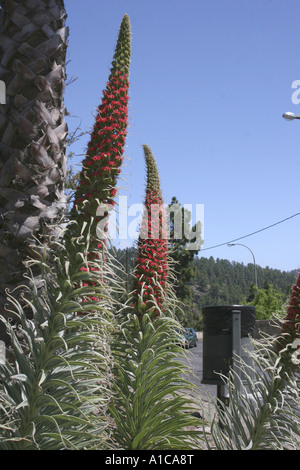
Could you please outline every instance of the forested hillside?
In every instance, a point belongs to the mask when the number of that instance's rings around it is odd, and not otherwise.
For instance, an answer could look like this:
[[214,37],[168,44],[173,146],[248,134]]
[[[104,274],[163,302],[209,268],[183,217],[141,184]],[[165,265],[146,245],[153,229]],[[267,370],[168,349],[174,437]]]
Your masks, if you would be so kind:
[[[231,262],[229,260],[199,257],[192,262],[196,268],[196,275],[191,283],[193,290],[193,296],[199,308],[208,305],[239,304],[249,297],[251,291],[251,287],[255,281],[254,264],[243,265],[243,263]],[[258,288],[262,289],[267,283],[273,286],[275,290],[280,292],[285,295],[289,294],[292,286],[295,282],[298,270],[287,272],[265,267],[256,266]]]
[[[202,319],[201,311],[204,306],[213,305],[226,305],[249,303],[254,300],[254,290],[255,278],[254,265],[250,264],[246,265],[242,263],[233,262],[223,259],[206,258],[197,256],[191,263],[194,275],[189,282],[185,291],[183,301],[186,306],[183,310],[182,314],[179,313],[183,324],[195,327],[201,329]],[[268,291],[269,286],[273,289],[270,293],[271,301],[273,301],[275,296],[279,297],[278,304],[281,305],[288,297],[291,291],[291,287],[295,283],[298,271],[296,270],[288,272],[265,267],[256,266],[257,276],[257,282],[260,295]],[[130,273],[132,272],[136,255],[135,248],[130,248],[127,250],[116,250],[115,254],[118,260],[129,274],[128,279],[128,291],[131,287],[130,278]],[[264,307],[260,297],[257,309],[261,311]],[[124,274],[124,282],[126,282],[126,277]]]

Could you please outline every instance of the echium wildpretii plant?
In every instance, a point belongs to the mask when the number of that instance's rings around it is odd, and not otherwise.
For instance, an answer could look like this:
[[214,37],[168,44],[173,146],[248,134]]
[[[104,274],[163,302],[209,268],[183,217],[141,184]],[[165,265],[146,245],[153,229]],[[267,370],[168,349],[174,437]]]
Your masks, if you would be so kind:
[[[4,364],[0,366],[0,450],[57,450],[102,449],[108,446],[106,407],[110,396],[110,379],[111,359],[108,343],[112,320],[101,281],[101,263],[95,259],[92,264],[93,269],[85,270],[80,269],[92,263],[87,259],[90,251],[88,235],[90,228],[84,230],[84,236],[77,237],[69,242],[75,245],[66,249],[62,242],[54,241],[45,251],[44,259],[31,261],[39,266],[43,288],[39,292],[30,271],[27,279],[32,282],[24,298],[28,299],[27,310],[31,311],[31,319],[26,315],[23,306],[12,295],[8,298],[11,306],[10,310],[18,319],[18,327],[12,325],[4,318],[0,318],[4,322],[11,339],[11,348]],[[94,300],[93,296],[102,297],[101,303]]]
[[[149,147],[144,145],[147,173],[147,178],[145,212],[138,243],[138,254],[134,274],[135,284],[126,304],[119,314],[119,330],[112,336],[112,351],[114,359],[113,395],[108,409],[114,419],[115,426],[112,436],[119,448],[130,450],[179,449],[193,449],[201,447],[202,432],[196,429],[203,421],[192,415],[197,406],[190,394],[193,390],[193,386],[186,376],[189,368],[186,364],[185,351],[180,344],[180,333],[181,327],[174,317],[174,303],[171,290],[168,285],[168,274],[170,270],[168,266],[162,199],[156,162]],[[158,207],[161,213],[159,217]]]
[[[127,124],[127,109],[128,69],[130,49],[130,20],[126,14],[122,22],[111,74],[98,115],[88,152],[81,175],[80,185],[76,192],[74,208],[71,214],[71,219],[61,240],[52,240],[45,252],[44,258],[29,263],[33,268],[37,266],[41,275],[42,289],[39,293],[30,271],[28,275],[31,285],[30,297],[27,296],[26,311],[31,311],[30,320],[26,317],[23,307],[13,296],[9,297],[12,312],[18,319],[19,328],[14,328],[7,320],[2,319],[11,338],[11,348],[8,359],[0,369],[0,449],[100,449],[109,447],[106,410],[110,395],[110,369],[111,361],[109,338],[114,322],[111,313],[111,298],[108,291],[103,285],[103,257],[99,256],[99,242],[96,230],[96,211],[99,204],[111,203],[116,191],[115,187],[121,164]],[[105,276],[110,283],[110,274],[114,276],[113,267],[105,262]]]
[[141,307],[147,310],[155,304],[155,311],[158,315],[163,308],[164,299],[166,294],[166,288],[168,273],[168,250],[166,230],[166,224],[164,206],[156,162],[151,150],[147,145],[143,145],[147,172],[146,194],[145,197],[143,218],[141,224],[137,248],[138,250],[135,266],[135,272],[132,296],[132,305],[137,313],[141,315]]
[[291,373],[291,368],[286,367],[272,347],[273,340],[268,341],[265,337],[260,343],[253,340],[257,348],[250,355],[253,360],[253,364],[246,363],[240,359],[240,368],[230,374],[229,379],[224,379],[228,392],[228,405],[224,406],[215,400],[215,406],[211,417],[213,417],[210,433],[207,440],[208,448],[219,450],[300,450],[300,380],[299,373]]
[[131,47],[131,32],[129,16],[125,14],[122,20],[109,77],[103,96],[102,101],[98,108],[94,126],[88,146],[86,156],[82,163],[82,168],[79,179],[79,183],[74,196],[74,202],[70,217],[77,221],[76,225],[70,227],[70,233],[75,236],[84,223],[92,223],[91,230],[91,247],[98,249],[89,255],[91,261],[95,256],[104,259],[103,249],[106,239],[108,210],[114,206],[114,201],[117,191],[116,186],[118,177],[121,171],[128,123],[128,105],[129,71]]
[[82,163],[82,167],[79,184],[74,197],[73,218],[79,220],[79,225],[93,217],[95,221],[93,229],[96,230],[95,224],[100,221],[96,216],[97,210],[100,205],[114,205],[114,198],[117,192],[116,187],[117,180],[123,160],[124,146],[127,133],[128,117],[128,104],[129,70],[131,46],[130,22],[127,13],[123,18],[121,24],[113,61],[108,81],[104,91],[102,101],[98,108],[94,126],[88,146],[86,156]]
[[287,362],[287,366],[292,366],[292,363],[296,365],[300,363],[300,355],[297,351],[300,347],[300,273],[299,273],[295,284],[293,285],[290,297],[286,315],[282,323],[281,334],[276,343],[276,349],[281,355],[282,361]]
[[212,439],[214,448],[221,450],[238,450],[249,449],[253,450],[266,449],[280,450],[285,449],[300,449],[300,356],[299,352],[300,340],[300,274],[292,290],[286,316],[282,323],[280,336],[270,336],[266,335],[260,340],[253,340],[255,349],[250,355],[253,361],[253,365],[247,365],[240,359],[240,374],[234,371],[227,382],[229,397],[229,407],[215,407],[217,417],[212,424]]

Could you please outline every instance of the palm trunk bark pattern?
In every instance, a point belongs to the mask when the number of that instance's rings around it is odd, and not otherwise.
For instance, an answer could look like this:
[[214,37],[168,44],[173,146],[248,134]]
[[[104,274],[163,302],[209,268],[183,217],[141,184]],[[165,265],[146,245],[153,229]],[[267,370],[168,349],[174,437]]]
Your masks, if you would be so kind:
[[28,255],[35,257],[37,252],[50,235],[57,236],[61,219],[66,208],[66,199],[64,191],[66,172],[65,140],[67,132],[63,99],[65,76],[65,63],[68,29],[65,25],[66,15],[63,0],[28,0],[24,1],[0,0],[0,78],[6,85],[6,104],[0,105],[0,237],[0,309],[3,314],[6,300],[6,289],[11,290],[25,282],[24,275],[26,270],[24,263]]

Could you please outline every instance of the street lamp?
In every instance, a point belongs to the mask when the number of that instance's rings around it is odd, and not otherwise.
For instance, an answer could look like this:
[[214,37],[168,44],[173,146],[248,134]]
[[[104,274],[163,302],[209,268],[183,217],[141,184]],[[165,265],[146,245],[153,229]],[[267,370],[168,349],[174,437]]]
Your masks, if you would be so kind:
[[282,116],[284,119],[289,120],[300,119],[300,115],[297,115],[291,112],[287,112],[282,115]]
[[248,249],[251,253],[253,257],[254,266],[255,276],[255,283],[256,287],[258,287],[257,282],[257,276],[256,265],[254,253],[252,251],[249,247],[243,244],[237,243],[228,243],[227,246],[230,247],[238,245],[242,246]]

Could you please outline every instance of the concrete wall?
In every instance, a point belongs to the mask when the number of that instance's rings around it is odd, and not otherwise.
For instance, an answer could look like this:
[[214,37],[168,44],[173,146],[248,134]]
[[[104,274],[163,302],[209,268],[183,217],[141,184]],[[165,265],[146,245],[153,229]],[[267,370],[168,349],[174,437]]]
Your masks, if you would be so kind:
[[261,337],[261,334],[265,333],[269,335],[276,336],[281,333],[280,332],[280,324],[281,323],[276,320],[256,320],[254,337],[258,339],[259,338]]

